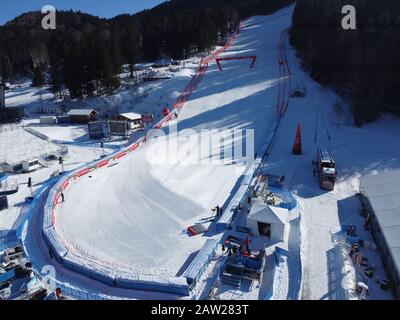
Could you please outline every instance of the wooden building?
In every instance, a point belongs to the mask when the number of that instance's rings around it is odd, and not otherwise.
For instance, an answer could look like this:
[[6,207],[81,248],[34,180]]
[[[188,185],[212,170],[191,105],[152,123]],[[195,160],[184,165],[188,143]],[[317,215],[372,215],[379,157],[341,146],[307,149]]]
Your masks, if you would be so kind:
[[87,123],[96,121],[97,116],[97,112],[93,109],[73,109],[68,112],[68,115],[71,123],[82,124],[87,124]]

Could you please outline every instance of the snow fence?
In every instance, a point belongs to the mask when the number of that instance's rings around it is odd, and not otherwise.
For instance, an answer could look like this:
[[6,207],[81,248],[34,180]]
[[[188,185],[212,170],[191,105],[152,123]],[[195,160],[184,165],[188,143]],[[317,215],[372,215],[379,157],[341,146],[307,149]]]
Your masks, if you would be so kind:
[[[50,191],[45,204],[42,231],[45,241],[49,248],[49,252],[59,263],[72,270],[109,285],[130,289],[153,291],[170,293],[182,295],[190,295],[190,292],[205,269],[215,251],[217,244],[216,240],[207,241],[205,245],[188,268],[182,277],[167,277],[153,276],[138,274],[114,275],[104,267],[97,263],[75,255],[68,250],[68,245],[64,243],[57,233],[55,227],[57,220],[57,209],[62,193],[75,181],[89,174],[94,171],[113,164],[130,153],[134,152],[143,144],[147,142],[147,136],[139,141],[104,158],[81,167],[73,172],[67,173],[60,179]],[[199,69],[196,74],[185,88],[172,108],[178,111],[183,107],[193,93],[197,88],[208,68],[208,64],[217,58],[221,53],[230,48],[245,24],[241,22],[236,30],[231,36],[226,45],[200,61]],[[175,118],[175,114],[171,113],[154,126],[153,129],[161,129]]]

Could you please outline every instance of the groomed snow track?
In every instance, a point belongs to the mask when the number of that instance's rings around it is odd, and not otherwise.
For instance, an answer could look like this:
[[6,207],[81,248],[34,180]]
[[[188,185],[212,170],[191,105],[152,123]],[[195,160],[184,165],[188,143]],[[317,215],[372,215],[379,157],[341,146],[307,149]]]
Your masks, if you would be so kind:
[[[218,242],[214,240],[207,241],[203,248],[198,254],[198,258],[193,261],[186,269],[191,271],[179,277],[152,276],[148,274],[132,273],[119,274],[113,276],[104,266],[86,258],[70,252],[68,246],[58,234],[56,230],[57,216],[57,210],[60,203],[61,194],[77,180],[88,175],[93,172],[111,166],[127,155],[134,152],[143,146],[147,141],[146,137],[140,141],[129,146],[119,151],[112,155],[84,166],[74,172],[64,175],[50,191],[44,209],[43,228],[42,230],[45,241],[48,246],[50,254],[61,264],[66,268],[75,271],[106,284],[120,288],[169,293],[181,295],[189,295],[192,288],[191,285],[196,283],[193,274],[200,278],[201,272],[209,261],[215,250]],[[213,53],[208,57],[201,60],[199,68],[196,74],[188,85],[183,91],[177,100],[173,107],[176,111],[182,109],[201,81],[208,68],[208,64],[214,60],[222,53],[231,47],[240,31],[244,28],[245,24],[241,22],[236,30],[231,36],[226,45]],[[161,129],[174,119],[175,115],[172,113],[156,124],[153,129]]]

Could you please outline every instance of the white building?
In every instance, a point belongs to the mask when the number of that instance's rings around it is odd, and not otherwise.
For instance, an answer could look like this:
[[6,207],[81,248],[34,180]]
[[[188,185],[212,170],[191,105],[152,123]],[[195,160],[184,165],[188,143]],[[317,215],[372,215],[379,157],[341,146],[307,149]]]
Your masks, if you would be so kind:
[[143,126],[142,115],[136,113],[131,112],[127,113],[123,113],[113,117],[112,121],[126,121],[128,125],[128,130],[134,130],[141,129]]
[[40,119],[40,124],[57,124],[58,122],[58,121],[57,117],[53,116],[41,116]]
[[398,299],[400,299],[400,170],[396,169],[374,175],[365,176],[361,178],[360,188],[364,207],[366,211],[366,220],[371,228],[372,233],[381,251],[386,273],[390,280],[393,291]]
[[287,209],[269,206],[262,203],[254,203],[249,213],[247,221],[247,227],[251,230],[251,235],[256,236],[265,236],[269,238],[274,241],[284,241],[286,237],[286,233],[288,217],[288,211]]

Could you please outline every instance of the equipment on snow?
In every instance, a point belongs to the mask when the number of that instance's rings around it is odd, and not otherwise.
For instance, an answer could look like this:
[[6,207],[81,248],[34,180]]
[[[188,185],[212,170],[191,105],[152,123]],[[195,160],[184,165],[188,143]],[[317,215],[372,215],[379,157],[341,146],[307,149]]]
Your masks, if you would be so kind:
[[336,171],[336,164],[330,152],[328,151],[323,151],[319,148],[317,151],[317,156],[315,161],[313,161],[313,165],[315,166],[314,171],[314,176],[319,175],[320,188],[324,190],[333,190],[336,180],[337,176]]

